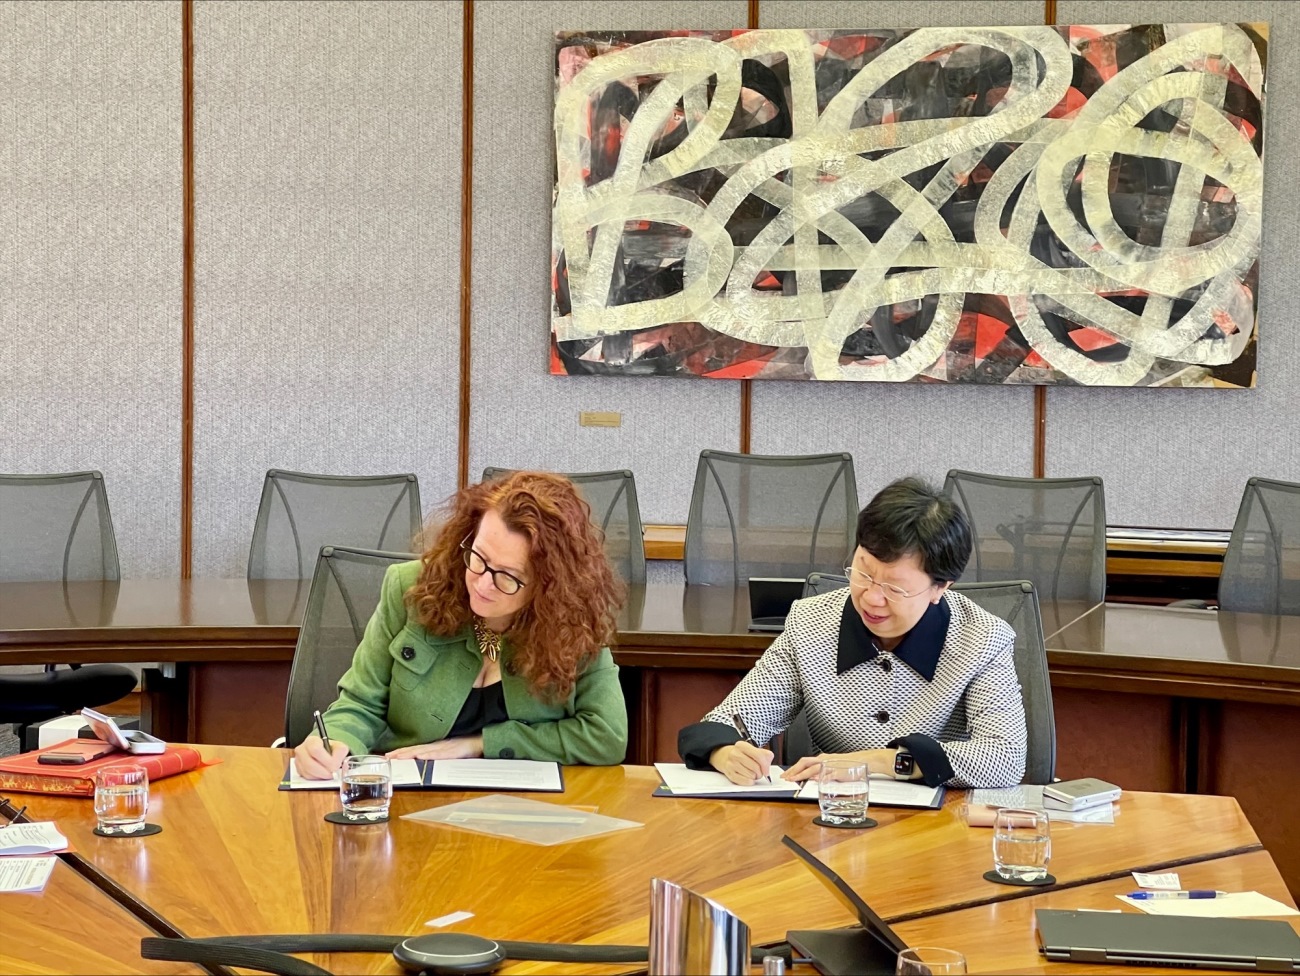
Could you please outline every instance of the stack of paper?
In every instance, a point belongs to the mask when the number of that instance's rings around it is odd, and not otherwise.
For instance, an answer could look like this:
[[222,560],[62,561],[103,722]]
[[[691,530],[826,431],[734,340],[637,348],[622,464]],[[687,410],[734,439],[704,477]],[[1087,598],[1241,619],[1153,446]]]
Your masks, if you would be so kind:
[[0,855],[22,855],[45,854],[63,850],[68,847],[67,839],[52,822],[25,822],[0,828]]
[[0,893],[17,892],[37,892],[43,890],[53,870],[56,858],[47,856],[33,857],[16,856],[0,859]]
[[54,867],[56,859],[50,856],[26,856],[31,855],[44,855],[67,849],[67,838],[51,822],[33,822],[9,825],[0,829],[0,892],[35,892],[43,889]]
[[1122,902],[1148,914],[1212,918],[1268,917],[1300,915],[1297,910],[1258,892],[1252,891],[1221,894],[1214,898],[1197,899],[1179,898],[1140,900],[1121,895],[1116,896]]

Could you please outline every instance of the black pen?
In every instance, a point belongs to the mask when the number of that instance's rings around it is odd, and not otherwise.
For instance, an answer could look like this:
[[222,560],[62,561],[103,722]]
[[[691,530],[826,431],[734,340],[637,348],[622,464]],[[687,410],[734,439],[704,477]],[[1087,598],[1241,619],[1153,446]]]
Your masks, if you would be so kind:
[[313,712],[313,718],[319,737],[321,738],[326,751],[332,755],[332,744],[327,732],[321,713],[318,709]]
[[[741,740],[757,749],[757,745],[750,734],[742,715],[736,712],[732,717],[733,725],[735,729],[741,737]],[[770,774],[763,777],[766,782],[771,783]]]

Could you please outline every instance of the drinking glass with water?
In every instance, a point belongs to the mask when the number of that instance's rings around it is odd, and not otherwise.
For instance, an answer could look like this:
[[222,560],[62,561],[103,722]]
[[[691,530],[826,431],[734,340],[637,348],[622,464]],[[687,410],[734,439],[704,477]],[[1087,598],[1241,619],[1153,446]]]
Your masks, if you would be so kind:
[[340,784],[340,797],[344,815],[350,819],[365,820],[378,820],[387,817],[393,790],[390,762],[386,757],[375,755],[348,756],[344,761]]
[[848,760],[827,760],[822,763],[818,778],[819,804],[822,818],[826,823],[843,824],[861,824],[866,820],[868,805],[868,765],[863,762]]
[[143,829],[148,810],[149,786],[147,769],[137,764],[120,764],[98,769],[95,774],[94,807],[99,829],[105,833],[129,834]]
[[915,947],[901,950],[897,957],[895,972],[897,976],[962,976],[967,973],[967,963],[965,958],[960,952],[943,948],[923,947]]
[[1039,881],[1046,877],[1051,854],[1049,822],[1046,812],[1014,808],[998,808],[994,824],[993,847],[995,871],[1003,879],[1019,881]]

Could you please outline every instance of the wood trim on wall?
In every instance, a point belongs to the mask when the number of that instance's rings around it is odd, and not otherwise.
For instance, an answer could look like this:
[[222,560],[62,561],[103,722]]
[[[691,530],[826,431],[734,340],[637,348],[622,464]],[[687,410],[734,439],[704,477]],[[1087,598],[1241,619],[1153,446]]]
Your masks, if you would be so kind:
[[182,331],[180,517],[180,574],[182,579],[190,579],[192,574],[194,395],[194,229],[195,225],[194,184],[194,87],[193,0],[182,0],[181,11],[182,149],[182,198],[181,325]]
[[473,147],[473,58],[474,0],[463,0],[461,220],[460,264],[458,453],[457,488],[464,488],[469,482],[471,384],[471,271],[472,267]]
[[[739,453],[746,454],[751,453],[752,415],[752,394],[753,380],[743,378],[740,383]],[[759,0],[748,0],[747,17],[747,29],[754,30],[759,29]]]
[[[1047,391],[1045,386],[1039,385],[1034,387],[1033,452],[1033,478],[1046,478],[1046,431],[1047,409]],[[1057,16],[1057,0],[1044,0],[1044,23],[1048,26],[1055,25]]]
[[1046,387],[1042,385],[1034,386],[1033,452],[1033,478],[1046,478],[1045,463],[1046,442],[1045,444],[1047,407],[1046,402]]

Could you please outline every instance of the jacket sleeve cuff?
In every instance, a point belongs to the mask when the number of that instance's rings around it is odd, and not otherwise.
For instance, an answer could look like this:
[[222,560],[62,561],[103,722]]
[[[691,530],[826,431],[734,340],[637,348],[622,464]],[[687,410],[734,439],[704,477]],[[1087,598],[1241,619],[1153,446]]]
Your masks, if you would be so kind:
[[902,747],[912,754],[921,770],[925,784],[931,787],[937,787],[954,778],[955,773],[940,743],[931,737],[920,733],[914,733],[888,742],[887,747],[894,748]]
[[686,766],[691,769],[704,770],[711,769],[709,758],[713,751],[722,746],[733,744],[741,739],[739,734],[731,725],[715,722],[700,722],[685,727],[679,731],[678,744],[679,752]]

